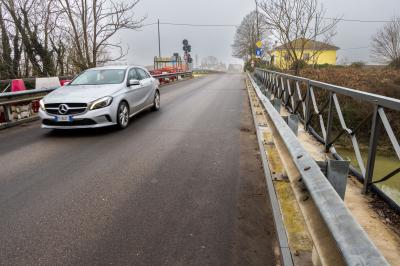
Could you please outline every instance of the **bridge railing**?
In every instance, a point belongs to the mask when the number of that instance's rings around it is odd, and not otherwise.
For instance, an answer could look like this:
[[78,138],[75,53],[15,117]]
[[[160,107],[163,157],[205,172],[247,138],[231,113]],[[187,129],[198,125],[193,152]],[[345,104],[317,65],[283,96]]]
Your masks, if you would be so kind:
[[[0,117],[0,129],[16,125],[38,119],[37,115],[33,114],[27,115],[20,117],[13,117],[12,113],[12,109],[19,109],[18,105],[26,104],[25,106],[29,105],[33,102],[37,101],[41,99],[47,94],[57,88],[49,88],[47,89],[36,89],[14,92],[0,93],[0,114],[3,113],[5,117]],[[174,78],[192,76],[192,72],[180,72],[176,73],[171,73],[167,74],[153,75],[153,77],[159,80],[161,79]],[[1,80],[0,84],[7,84],[11,83],[11,80]],[[26,79],[22,79],[26,82],[33,82],[36,78],[28,78]],[[28,110],[22,109],[24,110],[18,113],[25,113],[30,111]]]
[[[350,170],[363,184],[363,194],[370,188],[380,195],[393,207],[400,211],[398,203],[377,186],[375,184],[388,180],[400,172],[400,149],[399,142],[388,118],[387,113],[400,117],[400,100],[392,98],[308,79],[283,73],[256,68],[255,75],[264,88],[266,96],[282,99],[283,104],[290,113],[297,114],[304,124],[306,129],[325,145],[326,152],[330,151],[336,159],[343,159],[333,145],[338,143],[340,138],[346,135],[350,138],[358,166],[351,166]],[[378,144],[378,140],[383,136],[382,131],[386,132],[399,163],[397,168],[392,170],[384,176],[377,178],[373,181],[373,176],[376,163]],[[351,128],[346,120],[351,120],[352,116],[342,111],[340,100],[346,100],[349,96],[351,100],[350,104],[369,107],[370,111],[360,122]],[[368,157],[365,165],[360,147],[358,136],[360,131],[369,131]],[[336,119],[339,130],[333,131],[333,120]]]
[[[252,85],[270,120],[269,126],[273,128],[273,132],[277,134],[273,136],[283,143],[292,163],[299,173],[301,180],[305,185],[321,217],[323,222],[334,242],[343,262],[347,265],[389,265],[365,232],[355,219],[347,208],[344,203],[322,172],[319,166],[303,147],[295,135],[271,102],[271,95],[272,87],[268,86],[274,86],[274,93],[284,93],[284,90],[277,84],[273,85],[272,80],[279,76],[280,78],[280,73],[257,70],[256,76],[262,80],[262,84],[249,74]],[[292,77],[297,81],[308,81],[304,78]],[[266,84],[268,77],[269,79],[267,87],[267,91],[261,86]],[[324,252],[335,254],[331,249]],[[273,74],[266,77],[265,73]],[[319,230],[314,228],[309,228],[309,230]],[[286,78],[292,78],[291,75]],[[289,95],[288,89],[286,94]],[[316,215],[313,219],[317,219]]]

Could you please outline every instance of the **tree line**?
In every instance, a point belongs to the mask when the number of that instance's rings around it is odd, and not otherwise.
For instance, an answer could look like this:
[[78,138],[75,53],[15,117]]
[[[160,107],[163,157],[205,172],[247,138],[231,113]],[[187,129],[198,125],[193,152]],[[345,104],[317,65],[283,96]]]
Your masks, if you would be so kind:
[[97,66],[110,61],[117,61],[126,55],[127,51],[122,45],[113,38],[118,31],[124,29],[139,29],[144,18],[135,16],[133,11],[140,0],[123,1],[105,0],[0,0],[0,79],[8,79],[32,76],[50,76],[74,74],[88,68]]

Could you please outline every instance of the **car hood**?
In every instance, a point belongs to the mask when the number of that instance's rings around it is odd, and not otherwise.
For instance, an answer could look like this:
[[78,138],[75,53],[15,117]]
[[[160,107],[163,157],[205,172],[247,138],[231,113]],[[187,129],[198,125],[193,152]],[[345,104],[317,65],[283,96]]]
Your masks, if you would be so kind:
[[72,103],[76,102],[83,103],[88,103],[98,99],[106,96],[110,96],[117,91],[121,90],[121,84],[109,84],[105,85],[75,85],[71,86],[71,85],[61,87],[55,90],[44,97],[44,103],[65,103],[69,102]]

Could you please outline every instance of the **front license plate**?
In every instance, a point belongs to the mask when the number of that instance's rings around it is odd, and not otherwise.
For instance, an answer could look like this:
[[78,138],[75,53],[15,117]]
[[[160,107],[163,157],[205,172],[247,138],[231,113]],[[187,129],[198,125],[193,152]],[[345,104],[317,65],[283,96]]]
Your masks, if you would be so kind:
[[56,122],[71,122],[73,121],[73,117],[71,116],[55,116],[54,119]]

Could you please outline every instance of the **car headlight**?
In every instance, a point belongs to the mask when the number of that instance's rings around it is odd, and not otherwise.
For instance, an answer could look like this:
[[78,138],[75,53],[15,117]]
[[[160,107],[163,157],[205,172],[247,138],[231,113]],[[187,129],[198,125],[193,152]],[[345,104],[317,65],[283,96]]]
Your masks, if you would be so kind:
[[40,108],[42,111],[45,111],[45,105],[43,100],[42,98],[39,102]]
[[109,96],[107,96],[99,99],[89,104],[89,109],[91,110],[100,109],[109,106],[112,102],[113,98]]

